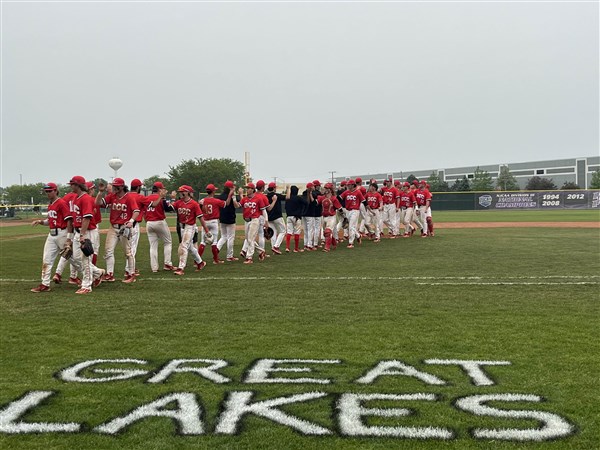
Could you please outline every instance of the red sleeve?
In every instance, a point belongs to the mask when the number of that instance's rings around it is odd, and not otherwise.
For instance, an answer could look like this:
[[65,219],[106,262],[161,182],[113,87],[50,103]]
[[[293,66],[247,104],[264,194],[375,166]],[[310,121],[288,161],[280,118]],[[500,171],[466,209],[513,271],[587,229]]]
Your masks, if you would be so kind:
[[196,201],[194,207],[194,208],[196,211],[195,216],[198,218],[203,216],[203,213],[201,209],[199,204]]
[[337,198],[338,197],[332,196],[333,204],[335,208],[335,209],[339,209],[343,207]]

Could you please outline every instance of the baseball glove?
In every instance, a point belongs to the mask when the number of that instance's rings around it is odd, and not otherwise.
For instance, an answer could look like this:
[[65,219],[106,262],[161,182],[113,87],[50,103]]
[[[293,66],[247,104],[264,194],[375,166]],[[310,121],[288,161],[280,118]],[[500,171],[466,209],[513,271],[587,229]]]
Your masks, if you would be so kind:
[[211,245],[213,244],[214,240],[214,235],[210,232],[206,232],[204,235],[204,240],[206,244]]
[[83,243],[81,243],[81,249],[83,253],[86,257],[88,257],[94,254],[94,251],[92,243],[90,239],[84,239]]
[[265,239],[269,240],[273,237],[274,233],[274,232],[273,228],[269,227],[268,227],[264,229],[264,235]]
[[349,227],[349,221],[347,217],[344,217],[343,221],[342,222],[342,226],[344,229],[348,229]]
[[125,227],[120,228],[118,235],[127,239],[129,239],[131,235],[131,228],[128,228],[124,226]]
[[60,255],[62,258],[66,259],[70,259],[73,253],[73,250],[71,245],[65,245],[63,249],[61,250]]

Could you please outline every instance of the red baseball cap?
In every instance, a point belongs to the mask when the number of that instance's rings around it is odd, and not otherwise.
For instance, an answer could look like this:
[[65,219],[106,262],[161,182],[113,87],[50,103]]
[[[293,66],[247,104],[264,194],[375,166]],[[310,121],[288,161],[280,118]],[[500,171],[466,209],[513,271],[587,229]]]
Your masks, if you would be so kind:
[[394,183],[394,185],[398,185],[398,187],[401,183],[400,180],[395,180]]
[[314,186],[314,184],[310,182],[306,184],[306,188],[313,188]]
[[43,189],[45,191],[49,191],[58,190],[58,186],[54,183],[50,182],[44,184]]
[[421,180],[420,183],[422,185],[426,185],[427,184],[426,180]]
[[419,184],[419,181],[417,180],[413,180],[413,183],[412,184],[416,186],[420,185]]
[[137,179],[133,179],[131,182],[131,187],[134,188],[138,187],[143,186],[143,184],[141,180]]
[[256,184],[257,189],[258,188],[261,188],[265,186],[265,182],[262,180],[258,180]]
[[362,178],[360,177],[358,177],[355,179],[356,183],[360,183],[362,182]]
[[95,182],[89,181],[85,183],[86,187],[89,189],[95,189],[96,187],[94,183]]
[[356,181],[353,179],[349,179],[348,181],[347,179],[347,184],[350,185],[350,184],[355,185],[356,185]]
[[314,186],[321,186],[321,184],[319,180],[315,180],[312,182]]
[[254,183],[246,183],[248,184],[244,187],[247,188],[252,189],[256,189],[256,187]]
[[326,183],[324,187],[328,189],[333,189],[334,187],[332,183]]
[[408,182],[404,182],[403,186],[406,187],[410,187],[410,183]]
[[158,181],[154,183],[153,186],[154,187],[161,189],[164,189],[164,186],[162,182]]
[[113,182],[112,183],[113,186],[125,186],[125,181],[121,178],[114,178]]
[[192,187],[188,185],[183,185],[179,187],[177,191],[180,192],[184,192],[193,193],[194,191]]
[[81,176],[75,176],[70,179],[69,184],[75,184],[84,185],[86,182],[85,178]]
[[208,184],[206,187],[206,191],[212,191],[212,192],[216,191],[216,186],[213,184]]
[[426,184],[426,188],[429,189],[430,187],[430,185],[428,184]]
[[344,180],[343,179],[340,183],[340,186],[346,186],[347,182]]
[[234,188],[234,182],[229,180],[225,182],[224,186],[231,189],[232,188]]
[[271,182],[268,184],[268,188],[276,188],[277,186],[276,182]]

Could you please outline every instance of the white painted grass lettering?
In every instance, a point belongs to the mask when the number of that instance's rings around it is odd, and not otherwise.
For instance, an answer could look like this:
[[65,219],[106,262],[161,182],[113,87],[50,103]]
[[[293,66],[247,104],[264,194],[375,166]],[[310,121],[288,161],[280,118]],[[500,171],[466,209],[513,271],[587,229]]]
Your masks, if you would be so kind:
[[362,406],[362,402],[379,400],[396,401],[436,401],[438,397],[434,394],[421,393],[409,394],[360,394],[346,393],[341,395],[337,403],[339,427],[342,435],[357,437],[386,437],[428,439],[454,439],[454,433],[446,428],[432,427],[404,427],[368,426],[363,423],[362,418],[366,416],[391,417],[404,417],[413,414],[412,409],[402,408],[367,408]]
[[511,361],[487,361],[467,360],[449,359],[445,360],[441,359],[430,359],[423,361],[427,364],[444,365],[459,365],[471,379],[472,383],[476,386],[491,386],[495,384],[493,380],[487,376],[482,367],[485,366],[490,366],[511,365]]
[[72,422],[68,423],[58,423],[36,422],[27,423],[20,420],[28,411],[37,407],[46,399],[55,394],[51,391],[31,391],[19,399],[9,403],[6,407],[0,410],[0,432],[8,434],[48,433],[55,433],[59,432],[70,433],[80,432],[81,424]]
[[[100,433],[114,435],[134,423],[149,417],[161,417],[168,418],[177,423],[178,427],[179,433],[183,435],[199,435],[203,434],[204,430],[201,420],[201,409],[196,399],[195,393],[173,393],[137,408],[133,411],[125,416],[116,418],[95,428],[94,431]],[[176,409],[164,409],[172,403],[177,403]]]
[[472,431],[473,437],[481,439],[493,439],[513,441],[541,441],[570,436],[574,431],[574,427],[558,415],[549,412],[526,410],[503,410],[486,405],[485,403],[492,401],[519,402],[542,402],[542,397],[530,394],[489,394],[487,395],[476,395],[463,398],[456,401],[456,406],[460,409],[479,416],[489,416],[502,418],[525,419],[533,419],[541,422],[543,427],[535,429],[515,429],[511,428],[501,429],[487,429],[477,428]]
[[379,362],[373,369],[369,370],[366,374],[355,381],[356,383],[367,384],[372,384],[379,376],[394,376],[398,375],[412,377],[416,378],[429,385],[446,385],[447,383],[434,375],[420,371],[414,367],[397,360],[385,360]]
[[303,359],[262,359],[257,361],[249,371],[244,382],[247,383],[271,383],[320,384],[330,384],[331,380],[327,379],[307,378],[269,378],[270,373],[288,372],[291,373],[303,373],[312,372],[312,369],[308,367],[275,367],[279,364],[340,364],[341,360],[325,360]]
[[250,391],[240,391],[238,392],[230,392],[227,400],[225,401],[223,411],[220,416],[215,431],[216,434],[226,434],[231,435],[236,433],[239,427],[241,421],[246,414],[253,414],[265,418],[294,429],[305,435],[332,435],[331,431],[318,425],[285,413],[275,408],[279,406],[308,401],[325,397],[329,394],[322,392],[313,392],[293,395],[288,397],[275,398],[254,403],[251,403],[254,393]]
[[82,362],[74,365],[59,372],[58,377],[64,381],[68,382],[91,383],[109,382],[113,381],[124,380],[148,374],[148,370],[130,369],[109,369],[97,368],[90,370],[94,373],[115,374],[114,376],[93,378],[79,376],[81,372],[95,365],[106,363],[129,364],[137,364],[144,365],[149,363],[147,361],[135,359],[97,359]]
[[[218,384],[224,384],[230,382],[231,380],[217,372],[228,365],[227,361],[223,360],[205,359],[173,359],[157,373],[149,379],[148,378],[147,383],[159,383],[163,382],[173,374],[176,373],[194,373],[211,381]],[[191,367],[187,366],[182,367],[183,364],[187,364],[190,363],[205,363],[210,365],[207,367]]]

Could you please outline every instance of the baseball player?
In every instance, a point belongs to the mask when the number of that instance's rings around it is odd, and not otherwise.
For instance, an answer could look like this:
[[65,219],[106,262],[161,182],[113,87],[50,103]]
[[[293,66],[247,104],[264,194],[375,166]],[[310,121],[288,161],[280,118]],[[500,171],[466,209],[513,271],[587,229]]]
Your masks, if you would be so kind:
[[303,193],[302,196],[306,201],[307,206],[303,213],[304,243],[304,251],[316,251],[317,249],[318,236],[315,236],[317,230],[315,225],[316,219],[316,208],[317,204],[316,199],[317,195],[315,191],[314,183],[310,182],[306,184],[306,189]]
[[285,205],[286,217],[286,252],[290,253],[290,242],[293,235],[294,241],[294,253],[302,252],[303,250],[299,249],[300,233],[302,229],[302,215],[307,206],[307,202],[303,197],[298,195],[299,190],[297,186],[293,185],[288,185],[286,192],[286,201]]
[[[99,186],[99,190],[96,200],[96,204],[110,209],[110,213],[109,220],[111,225],[108,231],[105,244],[105,256],[107,271],[103,281],[114,282],[114,267],[115,263],[114,252],[117,243],[121,243],[127,262],[128,269],[123,280],[124,283],[132,283],[136,281],[135,272],[135,260],[131,249],[130,234],[132,228],[138,226],[136,220],[139,215],[140,211],[136,198],[128,192],[128,189],[123,179],[117,177],[105,189]],[[107,189],[113,190],[105,196]]]
[[[268,203],[265,196],[256,195],[255,191],[256,187],[253,183],[248,183],[245,187],[247,190],[246,196],[242,197],[239,203],[243,210],[243,216],[245,223],[245,238],[244,247],[248,250],[242,250],[242,255],[245,259],[244,264],[252,264],[255,246],[259,251],[259,260],[262,261],[266,258],[264,248],[260,248],[257,242],[258,232],[261,223],[260,218],[263,217],[265,225],[268,221],[267,211]],[[240,196],[243,190],[240,189]]]
[[430,222],[430,218],[428,218],[428,212],[430,204],[431,195],[426,188],[426,181],[423,180],[420,184],[419,188],[414,192],[416,200],[417,206],[416,215],[419,216],[422,227],[421,237],[426,238],[428,235],[428,222]]
[[[66,266],[73,258],[66,259],[64,258],[60,258],[56,268],[55,273],[52,279],[56,284],[60,284],[62,281],[62,274]],[[68,280],[68,284],[76,285],[77,286],[81,286],[81,279],[79,278],[77,269],[76,264],[69,264],[70,268],[70,275]],[[71,191],[62,197],[63,201],[67,204],[69,211],[72,211],[74,206],[74,202],[77,196],[74,192]]]
[[430,237],[434,237],[435,236],[434,231],[434,225],[432,219],[431,204],[433,199],[433,195],[430,191],[430,186],[429,184],[425,184],[425,188],[429,193],[430,196],[429,201],[429,206],[427,210],[427,214],[426,219],[428,226],[428,233]]
[[80,289],[76,291],[76,294],[88,294],[92,292],[92,286],[96,287],[100,284],[105,274],[105,271],[96,267],[92,262],[91,255],[87,256],[82,252],[81,247],[85,240],[90,238],[89,231],[95,229],[96,227],[93,221],[94,207],[94,199],[86,192],[87,188],[85,179],[80,176],[74,176],[70,181],[71,189],[76,195],[70,215],[66,217],[67,221],[67,236],[66,245],[72,246],[73,250],[73,255],[72,260],[75,262],[77,269],[83,273],[82,283]]
[[[130,248],[134,263],[135,263],[140,234],[141,232],[140,228],[145,215],[145,196],[140,193],[144,185],[138,178],[131,180],[130,187],[130,195],[134,197],[139,207],[140,211],[130,232]],[[126,261],[125,272],[127,274],[132,274],[139,277],[139,271],[137,267],[129,267],[129,260]]]
[[328,252],[332,249],[335,249],[337,245],[337,240],[335,234],[337,218],[337,213],[343,214],[342,206],[335,194],[333,183],[326,183],[324,191],[324,195],[319,196],[317,200],[318,203],[321,207],[321,213],[323,218],[323,222],[325,241],[324,252]]
[[366,233],[366,222],[367,218],[366,201],[367,189],[363,185],[363,181],[361,177],[356,177],[355,181],[356,183],[357,190],[359,190],[364,200],[363,201],[360,206],[360,212],[359,221],[360,225],[357,228],[361,236]]
[[183,185],[178,188],[181,198],[174,202],[173,207],[177,213],[177,221],[181,224],[182,230],[182,240],[178,248],[179,262],[178,267],[174,272],[175,275],[182,276],[186,266],[188,254],[191,251],[196,267],[196,271],[202,270],[206,265],[199,254],[193,242],[194,235],[197,231],[196,219],[200,221],[203,231],[208,233],[208,229],[204,221],[202,212],[200,206],[192,197],[194,191],[192,187],[187,185]]
[[400,196],[403,189],[403,185],[400,180],[396,179],[398,180],[394,180],[394,188],[396,188],[398,192],[398,197],[396,203],[396,218],[395,216],[396,224],[396,237],[400,237],[400,230],[403,225],[403,214],[400,203]]
[[358,230],[358,222],[361,206],[364,199],[360,190],[357,188],[355,180],[351,179],[347,180],[348,189],[341,194],[341,196],[345,201],[345,206],[349,223],[349,243],[347,248],[354,248],[354,244],[355,238],[360,245],[361,241],[360,234]]
[[46,239],[43,253],[41,279],[41,284],[36,287],[31,289],[31,292],[38,293],[50,291],[51,271],[54,261],[65,245],[67,234],[67,225],[65,219],[69,214],[69,207],[58,195],[58,186],[54,183],[46,183],[42,188],[47,195],[49,202],[47,219],[33,221],[31,226],[46,225],[49,227],[49,233]]
[[[220,214],[219,218],[220,224],[220,232],[221,236],[217,244],[217,249],[220,251],[226,243],[227,246],[227,251],[226,260],[231,262],[240,260],[234,254],[235,231],[236,221],[236,207],[239,207],[238,198],[235,193],[235,186],[233,182],[229,180],[225,182],[223,192],[220,194],[219,199],[225,202],[226,206],[220,210]],[[229,204],[226,203],[228,198],[232,200]]]
[[383,233],[383,225],[386,225],[388,229],[388,238],[394,238],[398,233],[396,218],[397,201],[400,195],[399,191],[393,186],[390,179],[385,179],[383,183],[384,185],[381,189],[381,194],[383,198],[383,210],[381,224],[381,230]]
[[163,253],[164,261],[163,270],[168,271],[174,270],[172,263],[172,237],[166,219],[165,211],[173,209],[166,200],[167,192],[162,182],[158,181],[152,185],[152,194],[143,199],[143,207],[145,207],[146,230],[149,243],[150,261],[151,269],[153,273],[157,273],[159,269],[158,256],[158,247],[159,241],[163,241]]
[[339,238],[340,231],[343,231],[343,238],[337,240],[340,242],[343,242],[348,239],[348,229],[343,227],[343,218],[347,216],[347,212],[345,208],[345,200],[340,196],[346,189],[347,184],[346,180],[340,181],[340,189],[337,190],[337,198],[342,206],[342,212],[339,217],[337,223],[335,233],[334,233],[336,238]]
[[207,197],[203,198],[199,203],[203,211],[204,219],[208,232],[203,232],[201,236],[201,242],[198,247],[198,251],[201,257],[207,244],[211,246],[213,257],[213,264],[221,264],[225,262],[219,259],[218,239],[219,229],[219,219],[221,210],[227,205],[231,203],[231,199],[234,192],[230,190],[227,200],[222,200],[214,197],[217,189],[213,183],[206,186]]
[[313,247],[315,251],[323,244],[325,240],[323,228],[322,208],[320,204],[316,201],[319,196],[323,195],[324,191],[324,187],[322,185],[319,180],[314,180],[313,183],[314,187],[314,191],[312,193],[314,201],[315,199],[314,215],[315,213],[313,227],[314,227],[313,236]]
[[[94,249],[94,253],[92,257],[92,263],[96,265],[100,247],[100,239],[99,224],[102,220],[101,208],[94,203],[94,209],[93,216],[91,220],[95,226],[94,228],[89,230],[89,238],[91,241]],[[96,196],[96,185],[91,181],[87,181],[86,186],[88,190],[88,194],[93,198],[97,197]]]
[[269,202],[269,206],[267,207],[268,221],[268,225],[275,231],[271,239],[271,246],[273,254],[281,255],[280,246],[286,234],[286,226],[283,219],[282,203],[286,198],[286,196],[275,192],[276,186],[276,182],[270,182],[267,191],[267,198]]
[[413,212],[416,205],[416,200],[414,195],[410,187],[410,183],[406,181],[403,185],[402,190],[400,194],[400,210],[401,214],[400,219],[400,223],[403,223],[405,227],[403,237],[406,238],[410,237],[414,228],[412,228],[411,223],[413,219]]
[[374,236],[374,242],[380,242],[381,228],[381,213],[383,209],[383,198],[378,191],[378,184],[371,182],[367,193],[366,202],[367,203],[366,226],[372,239]]

